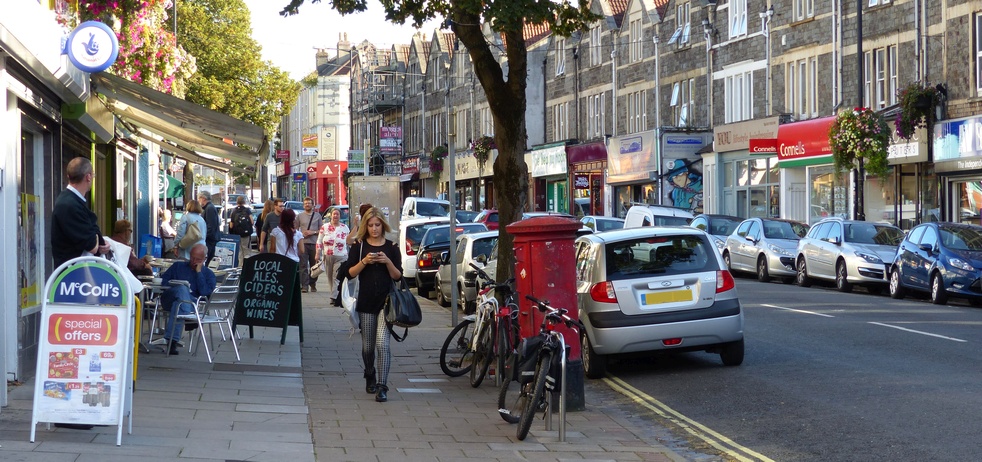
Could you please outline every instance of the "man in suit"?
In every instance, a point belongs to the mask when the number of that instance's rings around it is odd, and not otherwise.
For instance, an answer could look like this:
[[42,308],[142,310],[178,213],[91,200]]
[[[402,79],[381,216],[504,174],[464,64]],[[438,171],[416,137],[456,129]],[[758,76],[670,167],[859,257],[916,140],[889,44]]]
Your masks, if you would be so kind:
[[205,221],[207,229],[206,236],[207,256],[205,261],[206,265],[212,260],[215,255],[215,251],[216,245],[219,240],[219,230],[220,220],[218,211],[212,202],[212,197],[210,193],[206,191],[199,191],[197,199],[203,210],[202,216]]
[[94,172],[91,162],[83,157],[76,157],[69,162],[66,171],[69,184],[55,201],[51,219],[51,241],[52,255],[55,269],[66,261],[85,255],[104,255],[110,251],[110,246],[104,241],[99,228],[96,214],[89,209],[85,197],[91,189],[94,179]]

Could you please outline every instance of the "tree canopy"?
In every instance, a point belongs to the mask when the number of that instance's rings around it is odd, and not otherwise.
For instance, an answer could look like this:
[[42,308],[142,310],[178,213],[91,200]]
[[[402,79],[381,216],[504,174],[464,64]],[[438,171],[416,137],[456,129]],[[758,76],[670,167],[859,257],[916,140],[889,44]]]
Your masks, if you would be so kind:
[[[527,203],[528,186],[527,167],[523,157],[527,142],[526,120],[527,46],[523,32],[526,25],[547,25],[554,34],[569,37],[575,30],[582,30],[600,17],[590,12],[587,0],[578,0],[575,6],[568,1],[556,2],[549,0],[380,0],[388,20],[398,24],[410,23],[416,27],[433,18],[444,18],[467,50],[473,64],[475,73],[487,97],[494,121],[495,142],[499,154],[494,164],[495,197],[499,215],[499,249],[511,249],[514,239],[504,227],[519,218]],[[331,0],[332,8],[343,14],[366,11],[368,0]],[[514,254],[503,250],[499,255],[496,280],[504,280],[511,276],[514,266]],[[485,34],[485,26],[503,38],[507,75]],[[287,0],[281,15],[297,14],[306,0]]]

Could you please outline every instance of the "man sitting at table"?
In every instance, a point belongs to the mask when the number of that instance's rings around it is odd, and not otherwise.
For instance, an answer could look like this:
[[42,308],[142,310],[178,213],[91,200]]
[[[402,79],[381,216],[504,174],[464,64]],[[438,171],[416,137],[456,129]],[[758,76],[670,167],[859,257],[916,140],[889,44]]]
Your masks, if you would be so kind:
[[[164,336],[167,342],[170,355],[178,355],[178,343],[183,333],[183,320],[179,324],[177,318],[179,314],[188,314],[193,313],[195,300],[200,296],[210,296],[216,286],[216,278],[214,272],[204,265],[207,250],[207,246],[199,243],[190,249],[190,260],[174,262],[162,275],[160,280],[163,287],[171,287],[161,294],[160,302],[162,307],[169,309],[169,315]],[[187,281],[189,285],[170,283],[178,280]]]

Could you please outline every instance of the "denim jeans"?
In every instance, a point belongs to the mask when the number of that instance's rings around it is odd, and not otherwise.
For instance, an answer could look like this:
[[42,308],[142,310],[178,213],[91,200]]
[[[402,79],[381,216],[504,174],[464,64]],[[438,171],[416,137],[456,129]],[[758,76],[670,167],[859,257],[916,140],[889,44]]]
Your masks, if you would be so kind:
[[[183,333],[184,321],[178,322],[177,317],[180,314],[190,314],[194,312],[194,306],[195,300],[191,295],[188,287],[183,285],[177,285],[170,288],[161,295],[161,306],[165,307],[169,307],[169,315],[165,331],[164,338],[175,341],[179,341]],[[179,324],[179,330],[175,331],[175,324]]]

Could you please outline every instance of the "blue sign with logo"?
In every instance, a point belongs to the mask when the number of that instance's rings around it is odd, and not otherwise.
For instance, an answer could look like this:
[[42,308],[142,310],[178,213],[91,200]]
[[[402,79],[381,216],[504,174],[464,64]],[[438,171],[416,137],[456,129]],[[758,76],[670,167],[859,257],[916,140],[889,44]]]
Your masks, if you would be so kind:
[[130,296],[125,282],[116,271],[112,270],[108,265],[102,263],[89,261],[72,265],[59,274],[51,286],[51,292],[47,295],[48,303],[59,303],[93,305],[104,305],[127,306]]
[[293,173],[293,181],[297,183],[302,183],[307,181],[307,173]]
[[109,26],[97,21],[86,21],[77,26],[68,37],[64,51],[68,56],[69,60],[79,69],[85,72],[94,73],[100,72],[112,66],[118,57],[119,45],[115,32]]

